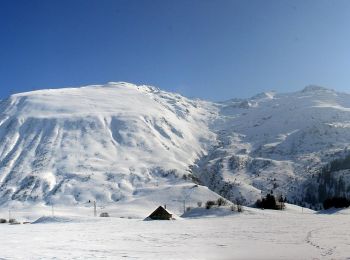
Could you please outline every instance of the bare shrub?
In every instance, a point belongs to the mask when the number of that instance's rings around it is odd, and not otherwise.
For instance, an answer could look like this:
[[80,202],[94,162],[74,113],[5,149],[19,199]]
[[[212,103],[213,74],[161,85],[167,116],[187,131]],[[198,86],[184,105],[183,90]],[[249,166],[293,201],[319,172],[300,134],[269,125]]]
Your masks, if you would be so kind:
[[241,201],[239,199],[236,199],[235,203],[236,201],[237,212],[243,212],[243,207]]
[[9,218],[9,223],[12,224],[17,222],[16,219],[12,218],[10,220]]
[[206,204],[206,209],[210,209],[212,206],[216,205],[216,202],[214,201],[207,201]]
[[227,205],[227,201],[226,200],[222,198],[218,198],[216,202],[216,203],[219,207],[222,206],[226,206]]

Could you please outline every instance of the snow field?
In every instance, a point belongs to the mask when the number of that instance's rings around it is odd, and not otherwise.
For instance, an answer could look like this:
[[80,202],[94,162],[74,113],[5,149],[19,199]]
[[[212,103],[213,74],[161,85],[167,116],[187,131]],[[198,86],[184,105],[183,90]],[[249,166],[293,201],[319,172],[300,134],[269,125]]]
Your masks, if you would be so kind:
[[183,218],[179,220],[169,221],[144,221],[137,219],[78,217],[66,217],[54,219],[48,218],[40,224],[20,225],[0,225],[2,236],[0,257],[6,259],[155,259],[300,259],[347,259],[350,251],[350,239],[348,232],[350,225],[348,220],[350,212],[346,210],[332,214],[319,214],[309,211],[302,213],[300,208],[287,205],[288,211],[274,211],[245,208],[245,213],[228,215],[224,217]]

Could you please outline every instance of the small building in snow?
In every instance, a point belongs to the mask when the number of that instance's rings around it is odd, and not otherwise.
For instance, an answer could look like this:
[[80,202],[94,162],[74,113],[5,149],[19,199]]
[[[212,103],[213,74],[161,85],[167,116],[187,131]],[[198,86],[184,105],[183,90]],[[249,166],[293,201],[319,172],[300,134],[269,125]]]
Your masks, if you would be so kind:
[[173,215],[167,211],[164,207],[160,206],[157,209],[149,215],[147,219],[156,220],[169,220],[173,219]]

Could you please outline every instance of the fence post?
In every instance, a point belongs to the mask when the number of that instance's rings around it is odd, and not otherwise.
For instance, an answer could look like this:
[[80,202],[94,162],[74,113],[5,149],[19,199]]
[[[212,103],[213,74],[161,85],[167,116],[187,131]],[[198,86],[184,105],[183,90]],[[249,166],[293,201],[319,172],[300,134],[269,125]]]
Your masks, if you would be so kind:
[[97,214],[96,205],[96,201],[94,201],[94,215],[96,218]]

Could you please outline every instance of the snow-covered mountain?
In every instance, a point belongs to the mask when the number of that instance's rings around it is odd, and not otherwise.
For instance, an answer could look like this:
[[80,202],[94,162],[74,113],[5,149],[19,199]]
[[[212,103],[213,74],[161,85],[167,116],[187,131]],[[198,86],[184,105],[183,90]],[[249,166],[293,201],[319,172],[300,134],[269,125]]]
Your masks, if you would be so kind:
[[[218,134],[219,144],[211,149],[208,155],[200,160],[195,170],[200,177],[210,188],[231,199],[239,199],[249,204],[272,190],[277,195],[287,196],[289,200],[299,203],[305,198],[305,194],[311,179],[315,177],[324,164],[336,158],[341,158],[349,153],[350,141],[350,95],[321,87],[317,86],[309,86],[298,92],[285,94],[278,94],[273,92],[263,93],[246,100],[230,100],[216,105],[220,111],[218,117],[211,126],[212,130]],[[317,201],[318,187],[313,188]]]
[[[169,198],[162,200],[162,195],[171,193],[174,200],[182,194],[191,181],[191,177],[188,166],[192,164],[205,153],[215,137],[208,127],[208,120],[215,115],[216,109],[208,102],[188,99],[177,94],[168,93],[150,86],[138,86],[126,83],[110,83],[106,85],[36,91],[14,95],[0,103],[0,202],[11,200],[72,204],[95,200],[106,203],[139,196],[148,196],[165,204]],[[217,196],[206,188],[200,186],[195,193],[210,197]]]
[[[36,91],[14,95],[0,103],[0,204],[11,200],[68,204],[83,203],[89,200],[97,200],[106,203],[123,202],[141,198],[145,201],[156,201],[160,203],[170,203],[190,197],[194,202],[218,198],[217,193],[233,201],[239,200],[246,204],[251,204],[262,195],[273,190],[274,194],[287,196],[290,201],[300,202],[305,196],[305,191],[318,193],[316,174],[324,165],[332,160],[346,156],[350,145],[350,95],[317,86],[310,86],[299,92],[283,94],[272,92],[263,93],[248,99],[234,99],[219,103],[188,99],[180,95],[163,91],[149,86],[138,86],[127,83],[111,83],[104,85]],[[198,180],[216,193],[201,185],[194,185]],[[345,179],[347,186],[350,181]]]

